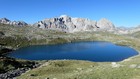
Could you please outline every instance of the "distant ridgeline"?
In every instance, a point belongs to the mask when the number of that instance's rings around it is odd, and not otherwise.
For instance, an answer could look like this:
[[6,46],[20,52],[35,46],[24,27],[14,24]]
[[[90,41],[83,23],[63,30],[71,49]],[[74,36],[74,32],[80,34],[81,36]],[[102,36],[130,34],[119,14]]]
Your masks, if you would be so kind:
[[9,19],[5,18],[1,18],[0,21],[1,24],[6,24],[16,26],[27,26],[28,24],[26,22],[22,21],[10,21]]
[[6,18],[1,18],[0,21],[1,24],[6,24],[16,26],[30,26],[39,28],[46,29],[57,30],[67,32],[74,32],[89,31],[105,31],[117,33],[125,34],[129,32],[129,30],[128,29],[124,29],[115,27],[115,25],[110,21],[104,18],[98,21],[90,20],[91,19],[80,18],[76,18],[70,17],[66,15],[61,15],[61,16],[53,18],[48,18],[41,21],[39,21],[33,24],[27,24],[26,22],[22,21],[11,21]]

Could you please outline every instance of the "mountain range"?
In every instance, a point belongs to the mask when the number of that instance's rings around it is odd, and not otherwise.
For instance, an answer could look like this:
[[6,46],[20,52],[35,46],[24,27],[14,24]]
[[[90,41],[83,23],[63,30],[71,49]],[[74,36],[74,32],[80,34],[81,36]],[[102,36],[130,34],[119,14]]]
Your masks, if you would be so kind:
[[131,29],[123,28],[115,27],[115,26],[112,22],[105,18],[103,18],[98,21],[91,20],[86,18],[78,18],[72,17],[65,15],[60,15],[62,16],[52,18],[48,18],[37,22],[33,24],[29,24],[23,21],[10,21],[9,19],[5,18],[1,18],[0,21],[1,24],[7,24],[15,26],[30,26],[44,29],[57,30],[67,32],[74,33],[72,32],[87,31],[106,31],[120,34],[124,34],[140,31],[140,27],[132,28]]

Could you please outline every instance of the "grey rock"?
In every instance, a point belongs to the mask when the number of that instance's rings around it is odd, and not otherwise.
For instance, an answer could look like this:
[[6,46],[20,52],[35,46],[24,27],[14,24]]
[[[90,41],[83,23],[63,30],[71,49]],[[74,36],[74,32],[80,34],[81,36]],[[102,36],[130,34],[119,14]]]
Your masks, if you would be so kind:
[[[40,28],[45,29],[57,30],[67,32],[72,32],[87,31],[111,31],[113,30],[114,32],[115,27],[113,23],[108,20],[104,18],[98,21],[96,21],[84,18],[75,18],[65,15],[61,15],[61,16],[53,18],[48,18],[41,21],[39,21],[35,23],[32,25],[31,26]],[[11,21],[5,18],[1,18],[3,19],[0,19],[0,23],[5,24],[7,24],[15,26],[29,26],[30,24],[25,23],[27,22],[19,21]]]
[[32,65],[29,69],[28,67],[24,68],[21,68],[14,70],[1,74],[0,75],[0,79],[15,79],[13,78],[19,76],[23,73],[24,73],[29,70],[40,66],[40,64],[36,64]]
[[28,26],[28,24],[26,22],[22,21],[10,21],[9,19],[5,18],[1,18],[0,21],[1,24],[6,24],[16,26]]
[[11,21],[9,19],[5,18],[1,18],[0,21],[0,23],[5,24],[9,24]]
[[101,29],[102,30],[111,30],[115,28],[114,24],[109,21],[110,20],[105,19],[101,19],[101,20],[97,22],[92,20],[81,18],[73,18],[66,15],[62,15],[59,17],[52,18],[48,19],[45,19],[34,24],[33,25],[33,26],[45,29],[62,30],[60,31],[71,32],[88,31],[97,31]]
[[4,32],[0,31],[0,37],[1,37],[5,35]]
[[88,20],[90,19],[78,18],[72,18],[72,20],[73,24],[77,27],[73,30],[76,31],[92,31],[97,29],[96,25],[96,21]]
[[56,18],[46,19],[38,22],[32,25],[39,28],[48,29],[58,30],[62,30],[63,31],[67,29],[67,25],[66,27],[64,20],[63,22],[63,17],[59,17],[61,18]]
[[102,19],[97,22],[97,26],[102,30],[111,30],[115,28],[114,24],[108,20],[104,18]]
[[11,24],[9,25],[18,26],[27,26],[28,24],[26,22],[22,21],[14,21],[9,23]]

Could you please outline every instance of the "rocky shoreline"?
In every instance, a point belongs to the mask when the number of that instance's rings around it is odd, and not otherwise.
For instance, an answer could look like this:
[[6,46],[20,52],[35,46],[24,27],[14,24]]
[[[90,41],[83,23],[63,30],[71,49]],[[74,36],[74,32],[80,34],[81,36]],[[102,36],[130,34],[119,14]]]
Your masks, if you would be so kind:
[[32,65],[29,69],[29,67],[23,68],[18,68],[18,69],[6,72],[7,73],[0,74],[0,79],[13,79],[18,76],[19,76],[29,70],[36,68],[40,66],[40,64],[36,64]]
[[[13,70],[3,73],[0,74],[0,79],[13,79],[18,76],[19,76],[23,73],[24,73],[29,70],[33,69],[40,66],[40,64],[38,63],[31,63],[30,66],[26,66],[22,68],[18,68],[14,70]],[[11,60],[16,61],[14,59],[6,56],[4,55],[11,51],[13,50],[11,49],[5,48],[1,48],[0,53],[0,59],[10,61],[10,60],[13,61]],[[5,61],[4,60],[4,62],[5,62]]]

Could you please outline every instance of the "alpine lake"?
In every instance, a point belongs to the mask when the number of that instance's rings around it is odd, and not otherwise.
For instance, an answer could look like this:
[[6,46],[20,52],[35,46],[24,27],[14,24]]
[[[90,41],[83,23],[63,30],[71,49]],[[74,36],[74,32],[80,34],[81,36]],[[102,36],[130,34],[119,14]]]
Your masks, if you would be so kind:
[[85,60],[97,62],[116,62],[121,61],[130,57],[134,56],[138,54],[138,52],[132,48],[126,46],[122,46],[116,45],[112,43],[108,42],[104,42],[101,41],[97,42],[81,42],[67,43],[63,44],[49,45],[36,45],[20,48],[16,50],[9,53],[8,56],[15,58],[30,60],[65,60],[63,59],[70,60]]

